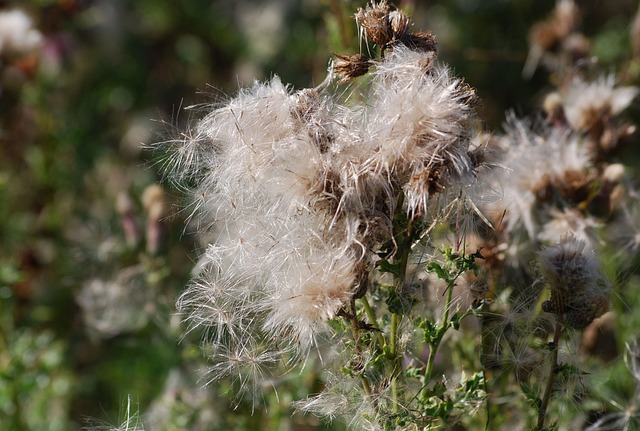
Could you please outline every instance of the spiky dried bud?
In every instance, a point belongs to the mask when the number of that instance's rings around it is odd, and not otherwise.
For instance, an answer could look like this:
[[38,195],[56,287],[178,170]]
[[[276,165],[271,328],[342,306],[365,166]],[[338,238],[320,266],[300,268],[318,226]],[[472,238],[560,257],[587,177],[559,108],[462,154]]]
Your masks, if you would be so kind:
[[384,46],[393,39],[393,32],[389,18],[389,14],[392,10],[385,0],[377,4],[373,3],[364,9],[360,8],[355,15],[355,20],[364,32],[367,40],[379,46]]
[[345,55],[334,54],[337,60],[333,66],[333,70],[339,78],[339,83],[345,83],[355,78],[366,74],[369,70],[371,63],[367,57],[363,54]]
[[549,299],[542,304],[543,311],[556,314],[566,327],[579,330],[586,328],[592,321],[606,312],[609,305],[608,294],[611,286],[600,272],[595,255],[586,251],[586,242],[578,239],[572,235],[567,235],[561,239],[559,244],[545,248],[539,253],[540,261],[540,270],[550,289],[551,294]]
[[420,31],[418,32],[405,34],[405,35],[397,40],[412,50],[428,52],[437,52],[437,42],[435,37],[429,32],[424,32]]

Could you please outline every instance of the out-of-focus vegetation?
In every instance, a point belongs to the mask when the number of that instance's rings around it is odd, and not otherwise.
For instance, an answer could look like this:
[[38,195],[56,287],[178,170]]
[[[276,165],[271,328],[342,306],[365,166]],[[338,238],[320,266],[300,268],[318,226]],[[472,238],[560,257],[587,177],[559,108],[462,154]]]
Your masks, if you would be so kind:
[[[251,413],[251,403],[231,409],[223,385],[207,383],[201,371],[205,365],[198,343],[201,334],[185,335],[173,303],[187,283],[201,245],[190,235],[189,208],[183,209],[181,192],[162,182],[157,156],[145,150],[147,143],[176,137],[194,112],[182,110],[186,106],[223,100],[240,86],[277,74],[297,88],[318,84],[324,79],[331,52],[356,52],[354,23],[350,15],[365,2],[333,0],[188,0],[20,0],[0,2],[0,11],[22,9],[42,36],[37,48],[20,53],[0,49],[0,344],[0,430],[74,430],[86,426],[135,427],[139,410],[148,429],[173,430],[262,429],[322,429],[316,418],[291,415],[289,402],[311,393],[320,380],[300,374],[266,402],[270,410]],[[440,44],[440,57],[477,90],[482,102],[479,111],[488,128],[499,128],[507,108],[526,114],[540,110],[540,98],[553,77],[539,69],[530,79],[521,76],[529,48],[527,37],[530,26],[553,9],[554,1],[459,0],[426,2],[400,1],[398,5],[413,12],[416,27],[432,29]],[[605,70],[628,67],[628,84],[638,84],[638,67],[626,63],[630,53],[629,26],[637,5],[630,1],[588,1],[583,6],[583,28]],[[637,313],[620,317],[619,345],[640,330]],[[620,299],[631,311],[640,309],[640,295],[628,288]],[[639,287],[634,264],[622,277]],[[621,378],[621,393],[632,391]]]

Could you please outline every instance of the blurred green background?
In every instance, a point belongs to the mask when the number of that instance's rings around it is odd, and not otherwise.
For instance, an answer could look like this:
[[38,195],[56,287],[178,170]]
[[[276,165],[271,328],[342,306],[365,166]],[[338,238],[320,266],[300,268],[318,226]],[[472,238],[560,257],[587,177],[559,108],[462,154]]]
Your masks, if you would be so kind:
[[[183,109],[191,105],[224,101],[241,87],[276,74],[296,88],[316,85],[324,80],[331,52],[352,53],[358,50],[357,31],[351,16],[365,1],[339,0],[187,0],[21,0],[0,2],[0,11],[22,8],[42,35],[40,50],[24,54],[0,52],[0,354],[0,430],[72,430],[84,427],[117,427],[129,416],[132,430],[136,411],[146,414],[147,429],[188,430],[241,429],[317,429],[323,426],[311,418],[291,417],[286,402],[311,391],[314,381],[291,382],[292,393],[271,401],[270,416],[248,416],[243,405],[232,411],[220,385],[203,388],[199,333],[185,337],[173,304],[187,282],[202,245],[197,243],[182,211],[183,194],[162,180],[158,155],[144,148],[150,143],[177,138],[197,112]],[[439,40],[440,57],[477,90],[482,100],[478,113],[487,129],[499,129],[508,108],[527,115],[539,111],[540,98],[549,87],[549,76],[540,69],[528,80],[521,74],[528,50],[527,34],[532,24],[548,14],[556,2],[549,0],[482,0],[416,1],[398,1],[397,5],[412,13],[415,29],[431,29]],[[583,32],[591,37],[595,53],[612,70],[629,55],[629,21],[636,11],[636,1],[583,1]]]

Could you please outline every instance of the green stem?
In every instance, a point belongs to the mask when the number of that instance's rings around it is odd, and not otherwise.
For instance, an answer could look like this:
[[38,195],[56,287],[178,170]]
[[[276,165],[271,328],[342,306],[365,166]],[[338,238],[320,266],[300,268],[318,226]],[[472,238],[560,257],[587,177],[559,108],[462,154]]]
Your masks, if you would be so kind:
[[368,381],[364,375],[360,375],[360,378],[365,394],[372,404],[373,404],[375,408],[376,406],[372,397],[372,391],[370,385]]
[[397,354],[397,334],[399,321],[401,317],[398,313],[392,313],[391,320],[390,338],[389,342],[388,355],[391,359],[395,358]]
[[[395,277],[395,288],[398,293],[402,291],[404,284],[406,275],[406,271],[412,246],[413,236],[413,229],[412,219],[407,219],[405,227],[401,217],[404,200],[404,194],[401,190],[398,195],[395,208],[396,216],[394,219],[394,236],[398,248],[394,257],[394,261],[398,262],[398,271]],[[402,314],[396,313],[391,313],[391,325],[389,339],[389,345],[387,349],[387,355],[391,362],[392,366],[391,384],[393,412],[398,413],[400,404],[399,402],[401,395],[398,381],[403,374],[402,358],[398,351],[398,333],[403,318]]]
[[428,360],[424,376],[424,381],[425,386],[431,379],[432,374],[433,370],[433,366],[437,352],[438,349],[437,346],[431,345],[429,349],[429,353]]
[[430,348],[428,360],[424,376],[425,385],[431,380],[436,356],[441,342],[449,328],[449,312],[452,301],[452,295],[455,278],[451,281],[449,281],[447,288],[447,294],[444,307],[441,325],[438,329],[436,336],[430,344]]
[[537,428],[541,430],[544,426],[548,405],[550,401],[556,376],[558,371],[558,347],[562,330],[562,325],[558,316],[557,318],[553,341],[551,345],[553,350],[552,350],[550,374],[549,375],[541,403],[538,413]]
[[484,349],[487,347],[489,330],[487,323],[487,317],[489,310],[488,301],[482,301],[480,319],[480,326],[481,324],[480,335],[481,339],[480,344],[480,366],[483,372],[484,388],[486,395],[487,393],[486,402],[486,414],[485,431],[491,430],[492,420],[493,415],[492,412],[493,405],[491,395],[492,394],[489,382],[489,377],[487,374],[487,353]]
[[[355,343],[355,347],[358,354],[360,361],[361,359],[361,349],[358,330],[358,322],[357,311],[355,303],[355,299],[351,299],[351,325],[352,335]],[[359,376],[363,389],[368,400],[372,403],[373,407],[377,409],[377,406],[373,400],[371,387],[367,379],[364,374],[364,369]]]
[[399,413],[399,404],[400,394],[398,382],[398,378],[401,373],[401,365],[397,350],[397,335],[400,317],[403,317],[396,313],[393,313],[391,317],[391,325],[389,353],[388,352],[392,365],[392,371],[391,384],[393,404],[393,413]]
[[364,310],[369,320],[369,324],[374,330],[376,335],[376,339],[380,347],[383,348],[385,344],[384,339],[381,333],[377,324],[377,319],[365,294],[365,296],[360,299],[363,305]]

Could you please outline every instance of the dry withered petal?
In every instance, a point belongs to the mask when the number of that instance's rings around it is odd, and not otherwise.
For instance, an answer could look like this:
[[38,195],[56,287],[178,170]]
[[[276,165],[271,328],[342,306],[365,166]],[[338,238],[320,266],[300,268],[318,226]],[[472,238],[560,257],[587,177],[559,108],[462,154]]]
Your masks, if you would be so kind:
[[318,109],[319,105],[320,95],[316,89],[305,89],[295,94],[296,102],[297,102],[292,109],[292,115],[302,121],[309,121],[315,111]]
[[365,9],[359,8],[355,15],[355,19],[357,23],[365,32],[367,40],[379,46],[384,46],[392,40],[393,32],[389,18],[390,7],[385,0],[379,3],[368,6]]
[[479,99],[474,88],[465,82],[461,81],[458,86],[456,93],[456,97],[463,103],[468,106],[472,108],[478,105]]
[[371,64],[368,58],[364,54],[342,55],[334,53],[333,55],[337,58],[334,64],[333,69],[337,76],[340,78],[339,83],[344,83],[349,81],[354,78],[361,76],[367,73]]

